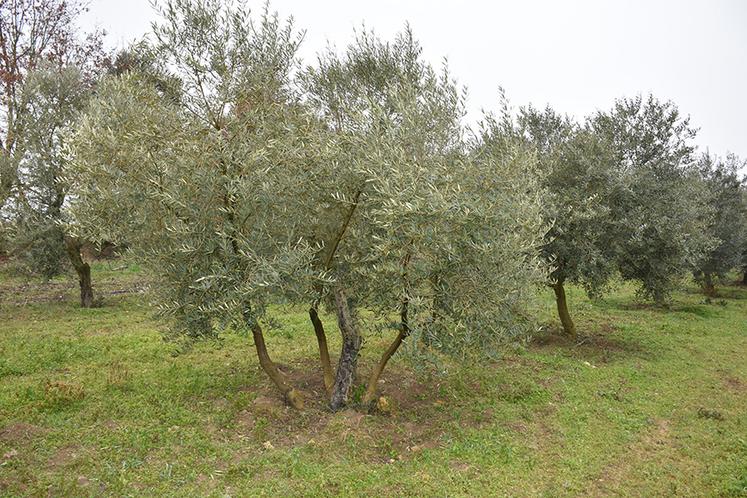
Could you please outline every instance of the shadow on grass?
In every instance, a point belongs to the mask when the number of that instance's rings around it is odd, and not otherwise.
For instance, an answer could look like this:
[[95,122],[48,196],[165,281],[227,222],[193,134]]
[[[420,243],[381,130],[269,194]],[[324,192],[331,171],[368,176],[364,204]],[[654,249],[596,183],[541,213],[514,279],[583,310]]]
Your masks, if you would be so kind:
[[722,297],[730,298],[726,296],[720,296],[710,299],[703,296],[701,303],[694,303],[674,302],[664,305],[649,302],[637,301],[629,302],[618,300],[606,300],[595,303],[596,307],[600,310],[634,312],[636,311],[648,313],[655,315],[666,315],[676,313],[685,313],[708,319],[717,316],[720,308],[726,304]]
[[713,300],[722,299],[731,299],[738,300],[747,299],[747,286],[743,285],[738,282],[732,282],[727,284],[720,284],[715,286],[715,294],[711,296],[707,296],[702,289],[695,287],[688,287],[682,290],[682,293],[693,296],[699,296],[703,299],[709,298]]
[[693,305],[675,305],[669,308],[670,311],[675,312],[692,314],[705,319],[711,318],[717,315],[717,310],[713,306],[713,304],[710,305],[706,304],[697,304]]
[[594,308],[611,312],[618,311],[630,312],[635,311],[647,312],[660,315],[679,312],[693,314],[705,318],[712,318],[719,308],[727,304],[727,300],[742,300],[747,299],[747,286],[736,285],[717,285],[715,296],[707,297],[700,288],[695,286],[688,286],[678,290],[681,295],[686,296],[684,300],[675,300],[666,304],[658,304],[653,302],[642,300],[638,297],[609,296],[593,301]]
[[716,299],[721,298],[738,300],[747,299],[747,286],[731,286],[727,287],[717,287],[715,297]]
[[570,337],[564,334],[562,330],[554,324],[547,327],[545,333],[535,336],[529,347],[544,353],[554,350],[561,352],[567,356],[589,361],[592,360],[607,363],[633,357],[650,359],[653,355],[653,351],[643,346],[643,344],[633,338],[621,336],[614,325],[607,323],[593,325],[587,328],[579,327],[578,337]]

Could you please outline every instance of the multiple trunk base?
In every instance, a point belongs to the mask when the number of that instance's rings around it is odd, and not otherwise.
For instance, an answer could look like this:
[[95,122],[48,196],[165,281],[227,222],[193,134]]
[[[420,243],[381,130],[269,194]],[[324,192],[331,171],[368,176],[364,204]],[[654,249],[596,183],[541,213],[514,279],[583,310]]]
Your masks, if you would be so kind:
[[[335,308],[339,330],[342,336],[342,345],[336,371],[333,373],[323,325],[318,315],[317,306],[312,306],[309,311],[309,316],[315,331],[319,349],[323,377],[331,411],[337,411],[349,405],[352,388],[356,378],[358,360],[363,341],[356,318],[343,289],[339,288],[334,293]],[[297,409],[303,409],[304,403],[301,393],[292,387],[284,375],[277,367],[268,354],[261,327],[247,315],[246,322],[251,329],[260,365],[271,380],[284,396],[286,403]],[[401,312],[402,325],[400,331],[394,341],[384,353],[371,372],[365,393],[361,400],[361,405],[366,409],[378,409],[385,412],[379,405],[383,403],[389,405],[384,398],[376,398],[378,382],[387,363],[396,352],[409,333],[407,322],[407,304],[405,300]]]
[[309,308],[309,316],[314,328],[320,354],[320,358],[322,366],[325,389],[329,397],[332,395],[333,386],[335,381],[330,359],[324,327],[318,315],[318,310],[316,305]]
[[291,386],[287,381],[283,373],[277,367],[270,357],[267,351],[262,330],[258,323],[253,320],[248,320],[252,333],[259,362],[261,367],[284,396],[286,402],[294,408],[301,410],[304,406],[304,400],[302,394]]
[[347,405],[349,399],[350,391],[354,381],[359,354],[362,343],[362,339],[356,319],[350,308],[346,295],[342,289],[338,288],[335,292],[335,303],[338,325],[342,335],[342,345],[336,374],[331,394],[330,405],[331,411],[336,411]]

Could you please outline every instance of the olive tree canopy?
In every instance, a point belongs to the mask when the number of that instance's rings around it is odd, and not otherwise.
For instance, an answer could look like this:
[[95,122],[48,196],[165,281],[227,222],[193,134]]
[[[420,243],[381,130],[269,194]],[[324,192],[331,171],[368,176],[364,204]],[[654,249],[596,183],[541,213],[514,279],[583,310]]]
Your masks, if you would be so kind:
[[707,192],[699,178],[693,155],[696,130],[691,127],[689,117],[682,117],[676,105],[669,101],[663,102],[650,96],[618,99],[610,111],[597,113],[592,119],[594,131],[611,142],[619,167],[625,173],[626,191],[616,202],[624,216],[621,221],[626,238],[618,263],[622,278],[639,282],[641,295],[660,303],[665,302],[682,277],[701,260],[713,243],[706,228],[712,213],[707,201]]
[[[419,48],[407,31],[390,45],[366,34],[343,55],[324,54],[315,68],[301,71],[296,56],[300,36],[267,10],[255,19],[243,6],[212,0],[175,0],[163,4],[155,49],[181,84],[178,97],[162,91],[137,69],[105,80],[76,132],[72,149],[76,163],[70,174],[78,190],[72,212],[80,230],[101,240],[126,239],[133,253],[158,276],[154,296],[175,337],[211,337],[228,327],[251,331],[261,365],[292,406],[302,407],[302,397],[270,359],[261,326],[271,303],[279,299],[310,305],[310,317],[319,342],[322,371],[333,410],[348,403],[365,332],[389,327],[397,333],[394,341],[370,375],[364,404],[373,401],[380,372],[402,342],[451,354],[492,350],[497,341],[525,335],[533,326],[525,311],[536,284],[546,279],[537,248],[546,229],[541,216],[541,192],[535,180],[532,157],[518,146],[499,157],[476,159],[466,152],[460,122],[463,111],[462,96],[446,72],[436,72],[420,60]],[[343,340],[336,371],[332,368],[324,327],[317,311],[321,304],[334,309]],[[364,321],[358,311],[366,309],[375,317]]]

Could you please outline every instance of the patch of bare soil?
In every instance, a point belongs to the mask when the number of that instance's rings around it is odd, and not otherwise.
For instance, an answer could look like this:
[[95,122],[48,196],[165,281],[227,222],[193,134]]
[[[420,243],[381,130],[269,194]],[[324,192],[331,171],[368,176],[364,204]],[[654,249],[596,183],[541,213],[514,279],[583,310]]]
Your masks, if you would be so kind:
[[747,383],[746,383],[738,378],[731,376],[727,376],[722,379],[726,387],[735,392],[741,394],[747,392]]
[[[306,405],[304,410],[298,411],[287,406],[269,383],[264,383],[251,403],[237,414],[232,427],[233,437],[249,442],[254,448],[263,451],[307,445],[335,446],[353,440],[358,448],[356,454],[362,461],[384,463],[411,458],[423,451],[440,446],[444,434],[453,429],[455,406],[445,410],[445,401],[439,398],[438,385],[421,383],[412,372],[408,372],[399,367],[383,375],[379,385],[379,395],[386,398],[392,410],[388,414],[370,413],[351,408],[335,413],[329,411],[322,377],[316,364],[310,362],[302,366],[279,366],[292,384],[304,394]],[[465,409],[459,423],[459,427],[479,427],[493,422],[493,414],[489,410],[483,413]],[[235,464],[250,456],[251,451],[237,456]],[[361,374],[367,373],[370,365],[361,364],[359,369]]]
[[10,480],[6,478],[0,477],[0,492],[5,492],[11,489],[11,486],[17,486],[20,491],[25,494],[27,491],[28,486],[22,482],[15,482]]
[[47,431],[44,428],[30,424],[20,422],[12,424],[0,429],[0,441],[10,445],[28,444],[30,442],[36,437],[43,435]]
[[84,454],[85,449],[77,445],[70,445],[61,448],[54,452],[54,453],[47,463],[47,467],[54,469],[60,469],[72,466],[79,462]]

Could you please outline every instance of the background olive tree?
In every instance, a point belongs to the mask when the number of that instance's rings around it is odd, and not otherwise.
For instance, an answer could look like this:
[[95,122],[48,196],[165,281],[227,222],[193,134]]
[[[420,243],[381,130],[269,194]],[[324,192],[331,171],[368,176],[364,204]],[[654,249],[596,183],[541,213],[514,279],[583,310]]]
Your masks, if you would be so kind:
[[81,256],[82,241],[65,233],[63,226],[63,208],[68,196],[68,186],[63,178],[67,160],[65,148],[66,134],[84,106],[90,94],[90,88],[77,68],[70,66],[59,69],[50,65],[44,65],[26,76],[22,90],[26,110],[17,118],[25,132],[17,138],[17,147],[23,151],[17,174],[18,184],[22,186],[24,195],[12,208],[14,233],[13,242],[13,251],[31,270],[49,278],[61,273],[66,259],[71,262],[78,276],[82,306],[91,307],[93,300],[90,267]]
[[542,253],[547,265],[552,267],[549,277],[549,284],[554,290],[558,312],[564,332],[571,336],[576,336],[576,327],[569,313],[565,290],[566,283],[580,284],[590,296],[599,295],[615,272],[616,253],[621,242],[621,234],[617,227],[620,214],[616,207],[621,181],[609,144],[588,125],[579,125],[568,117],[559,114],[549,107],[539,110],[531,106],[520,108],[515,120],[510,114],[506,103],[501,116],[488,116],[483,127],[478,147],[481,154],[502,154],[507,140],[518,141],[535,155],[541,180],[546,193],[542,201],[544,222],[550,227],[543,242]]
[[730,271],[741,268],[744,248],[747,243],[747,205],[744,193],[744,183],[740,176],[740,169],[745,167],[747,163],[731,153],[723,159],[705,153],[700,158],[698,163],[708,194],[708,202],[714,214],[708,225],[708,233],[717,242],[696,267],[694,273],[695,278],[702,286],[705,293],[710,296],[716,295],[715,284],[725,278]]
[[80,35],[77,29],[77,20],[85,10],[85,2],[52,0],[7,0],[0,3],[0,214],[8,251],[24,263],[27,270],[49,278],[62,272],[68,260],[76,271],[80,283],[81,303],[85,308],[93,304],[90,268],[81,255],[82,240],[67,236],[61,228],[63,206],[67,196],[67,187],[61,179],[65,163],[64,144],[65,129],[72,124],[107,57],[103,44],[103,32]]
[[618,258],[618,268],[623,279],[637,281],[641,285],[640,294],[660,304],[666,302],[672,291],[686,274],[701,261],[714,242],[706,228],[713,213],[707,201],[707,190],[701,181],[695,164],[693,139],[696,133],[688,117],[682,117],[676,105],[670,101],[664,102],[650,96],[618,99],[610,111],[597,113],[592,119],[592,129],[611,144],[616,161],[624,176],[626,191],[615,200],[617,208],[626,215],[620,219],[625,240]]

